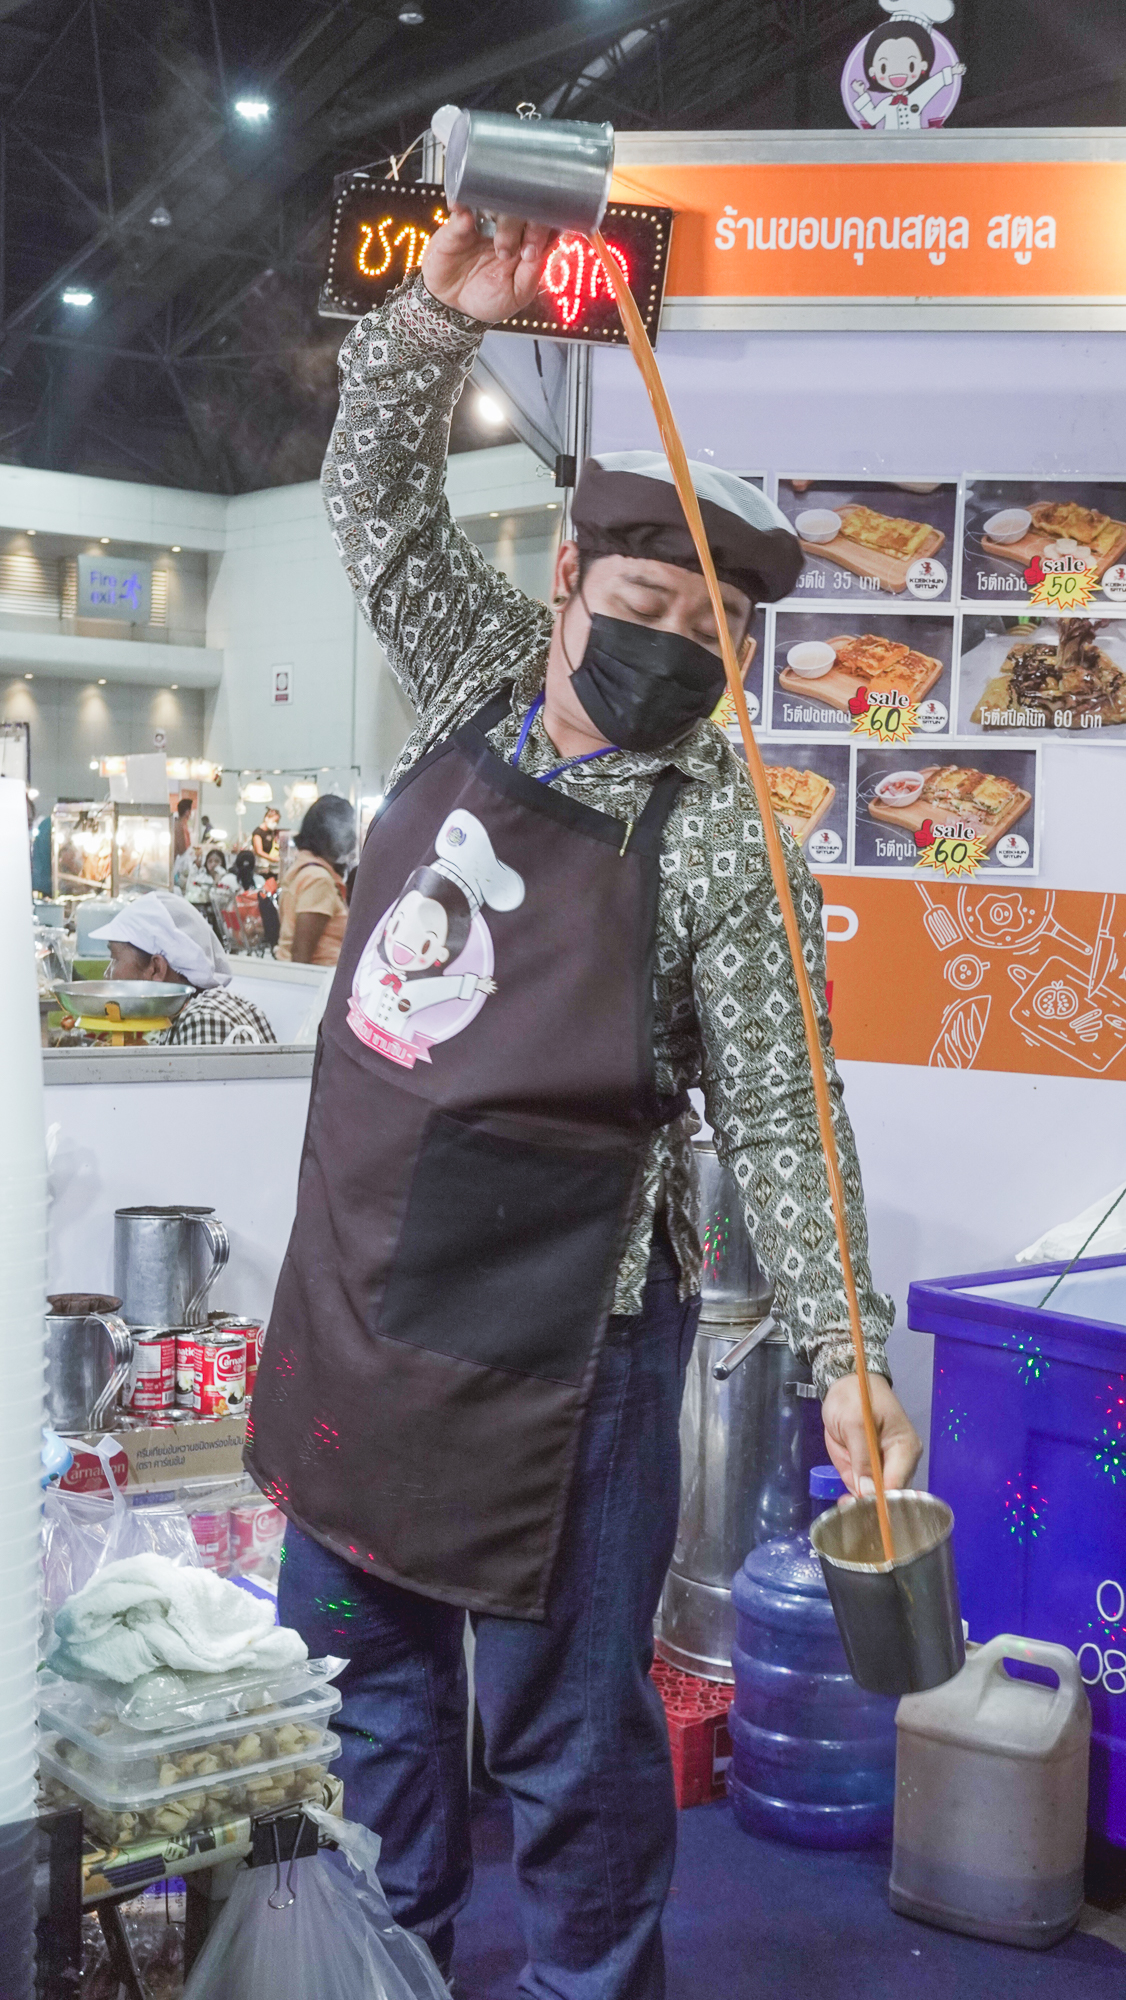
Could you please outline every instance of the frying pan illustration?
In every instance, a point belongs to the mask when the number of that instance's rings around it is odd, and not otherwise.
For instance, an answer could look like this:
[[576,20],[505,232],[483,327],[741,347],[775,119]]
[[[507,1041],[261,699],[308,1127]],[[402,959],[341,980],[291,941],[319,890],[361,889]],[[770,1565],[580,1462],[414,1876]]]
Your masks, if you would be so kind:
[[1042,908],[1020,889],[983,888],[974,890],[964,885],[958,889],[957,904],[958,923],[965,939],[985,949],[1018,952],[1028,951],[1045,936],[1055,937],[1085,957],[1092,958],[1092,947],[1069,932],[1056,921],[1054,914],[1055,891],[1045,891]]

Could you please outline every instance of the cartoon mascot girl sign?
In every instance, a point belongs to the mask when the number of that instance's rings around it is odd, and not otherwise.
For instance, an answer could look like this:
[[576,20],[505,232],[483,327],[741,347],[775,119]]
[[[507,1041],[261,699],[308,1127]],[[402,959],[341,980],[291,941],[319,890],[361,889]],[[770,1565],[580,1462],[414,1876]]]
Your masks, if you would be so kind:
[[436,836],[434,862],[415,869],[376,927],[357,964],[348,1009],[348,1025],[365,1045],[405,1068],[431,1061],[430,1048],[459,1034],[474,1019],[496,988],[492,938],[480,913],[483,905],[501,912],[516,910],[524,900],[525,886],[521,875],[496,857],[486,828],[472,813],[460,808],[448,815]]
[[854,47],[842,71],[841,90],[846,112],[856,127],[894,132],[940,127],[947,121],[958,99],[966,65],[959,61],[955,48],[936,26],[953,15],[955,0],[878,0],[885,14],[891,17]]

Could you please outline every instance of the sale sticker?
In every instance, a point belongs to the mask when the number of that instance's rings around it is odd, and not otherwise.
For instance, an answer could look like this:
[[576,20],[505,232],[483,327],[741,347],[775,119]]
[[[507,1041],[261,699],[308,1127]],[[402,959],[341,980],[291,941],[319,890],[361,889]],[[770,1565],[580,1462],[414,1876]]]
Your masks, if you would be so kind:
[[902,744],[908,741],[919,725],[918,705],[905,696],[891,691],[882,691],[876,694],[862,687],[849,701],[849,711],[853,716],[852,733],[882,744]]
[[960,821],[936,824],[929,817],[916,832],[917,866],[932,868],[948,877],[974,876],[986,857],[986,844],[972,824]]
[[1030,562],[1024,573],[1024,582],[1030,586],[1030,604],[1042,604],[1055,612],[1077,612],[1090,603],[1098,585],[1098,570],[1083,568],[1079,570],[1045,570],[1039,555],[1035,562]]

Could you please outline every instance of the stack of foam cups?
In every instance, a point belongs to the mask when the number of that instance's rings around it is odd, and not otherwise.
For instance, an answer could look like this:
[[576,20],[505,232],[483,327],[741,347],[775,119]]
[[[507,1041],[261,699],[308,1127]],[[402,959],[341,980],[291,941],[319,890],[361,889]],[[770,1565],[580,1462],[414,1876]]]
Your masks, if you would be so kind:
[[40,1459],[43,1421],[47,1195],[42,1069],[33,941],[26,795],[22,782],[0,778],[0,1046],[5,1051],[0,1103],[0,1377],[4,1384],[4,1416],[0,1454],[0,1598],[5,1633],[0,1653],[0,1962],[5,2000],[31,2000],[34,1990],[34,1895],[36,1759],[36,1681],[40,1635]]

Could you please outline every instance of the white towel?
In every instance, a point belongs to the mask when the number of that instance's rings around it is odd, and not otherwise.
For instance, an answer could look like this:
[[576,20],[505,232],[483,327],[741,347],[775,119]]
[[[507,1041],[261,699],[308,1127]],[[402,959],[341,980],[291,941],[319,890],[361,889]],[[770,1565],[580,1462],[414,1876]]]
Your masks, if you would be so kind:
[[206,1569],[180,1566],[160,1555],[144,1554],[106,1564],[85,1587],[64,1603],[55,1614],[55,1643],[48,1660],[53,1671],[71,1678],[102,1677],[126,1684],[160,1666],[199,1672],[221,1672],[245,1666],[280,1667],[305,1660],[308,1648],[295,1630],[275,1625],[273,1607]]

